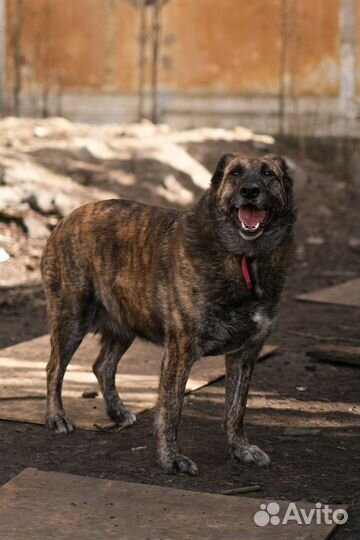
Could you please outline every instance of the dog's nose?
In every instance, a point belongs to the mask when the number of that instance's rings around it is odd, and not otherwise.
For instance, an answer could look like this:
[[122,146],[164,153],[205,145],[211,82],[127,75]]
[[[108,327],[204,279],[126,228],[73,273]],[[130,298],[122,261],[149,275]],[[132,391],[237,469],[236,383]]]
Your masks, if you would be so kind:
[[253,199],[257,197],[260,193],[260,189],[257,184],[252,182],[248,182],[243,185],[240,190],[240,193],[244,198],[249,199]]

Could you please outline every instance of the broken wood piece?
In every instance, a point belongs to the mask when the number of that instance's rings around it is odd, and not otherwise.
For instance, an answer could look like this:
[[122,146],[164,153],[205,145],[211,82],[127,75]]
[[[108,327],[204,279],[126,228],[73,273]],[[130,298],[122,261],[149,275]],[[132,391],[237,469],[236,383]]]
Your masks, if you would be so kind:
[[[318,341],[332,341],[334,340],[334,336],[322,336],[315,334],[312,333],[293,330],[288,330],[288,333],[294,335],[311,339]],[[360,339],[360,338],[353,338],[345,337],[337,338],[340,341],[350,342],[355,343],[359,343]]]
[[321,362],[334,362],[353,365],[360,367],[360,347],[352,346],[328,345],[319,345],[308,350],[306,354],[312,358]]
[[323,289],[321,289],[308,293],[296,296],[296,300],[319,303],[335,304],[340,305],[360,307],[360,279],[358,278],[342,283],[338,285]]
[[93,399],[97,397],[99,395],[97,391],[86,391],[82,392],[82,398],[87,399]]
[[269,345],[264,345],[262,349],[258,358],[258,362],[262,361],[272,356],[278,352],[279,350],[279,346],[275,345]]
[[130,427],[135,424],[128,424],[130,423],[125,424],[111,423],[102,425],[95,423],[93,425],[96,429],[101,431],[104,432],[109,432],[113,433],[115,432],[119,432]]
[[262,487],[259,485],[251,485],[249,486],[244,486],[236,488],[229,489],[221,491],[220,494],[223,495],[231,496],[245,493],[254,492],[262,490]]

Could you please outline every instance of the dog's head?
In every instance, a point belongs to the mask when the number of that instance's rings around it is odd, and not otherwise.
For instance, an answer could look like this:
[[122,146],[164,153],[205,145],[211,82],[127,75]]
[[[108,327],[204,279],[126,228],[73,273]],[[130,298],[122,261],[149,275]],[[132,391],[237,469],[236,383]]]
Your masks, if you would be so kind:
[[261,158],[245,157],[232,154],[226,154],[220,159],[212,179],[210,193],[212,204],[212,210],[216,223],[216,231],[227,248],[234,253],[243,253],[253,257],[270,251],[280,244],[290,231],[295,218],[292,191],[292,183],[285,160],[280,156],[269,154]]

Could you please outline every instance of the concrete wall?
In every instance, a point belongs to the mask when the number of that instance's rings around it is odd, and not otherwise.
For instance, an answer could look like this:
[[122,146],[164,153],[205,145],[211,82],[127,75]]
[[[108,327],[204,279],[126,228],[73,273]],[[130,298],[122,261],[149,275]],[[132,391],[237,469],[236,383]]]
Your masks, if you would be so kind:
[[[269,131],[302,129],[312,131],[314,126],[337,131],[345,115],[347,124],[353,126],[360,92],[360,49],[356,49],[356,38],[360,31],[359,0],[169,0],[162,8],[158,79],[160,120],[184,126],[206,123],[214,125],[232,125],[240,122]],[[139,72],[140,11],[135,0],[6,0],[6,90],[8,109],[13,106],[16,77],[20,78],[20,113],[61,113],[73,119],[96,121],[127,121],[137,119]],[[151,6],[146,10],[145,89],[150,94],[151,66]],[[17,49],[15,37],[19,27],[21,35]],[[145,106],[149,109],[151,100],[147,97]],[[284,120],[278,120],[279,109]],[[349,85],[354,84],[353,96]],[[348,80],[344,88],[343,77]],[[349,68],[353,72],[349,80]]]

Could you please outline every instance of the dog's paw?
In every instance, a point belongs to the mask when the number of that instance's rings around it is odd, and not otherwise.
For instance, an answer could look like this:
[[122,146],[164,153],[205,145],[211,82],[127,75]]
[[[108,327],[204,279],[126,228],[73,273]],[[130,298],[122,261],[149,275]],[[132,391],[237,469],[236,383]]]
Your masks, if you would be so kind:
[[268,455],[256,445],[237,445],[230,447],[230,453],[232,458],[238,461],[240,461],[246,464],[254,464],[261,467],[268,467],[271,465],[271,461]]
[[127,427],[132,425],[137,422],[136,421],[136,415],[129,410],[124,408],[118,408],[116,409],[108,410],[107,413],[110,419],[114,421],[117,425],[123,427]]
[[46,425],[48,429],[56,433],[70,433],[74,431],[75,427],[72,421],[64,414],[58,413],[54,415],[47,414],[46,419]]
[[160,464],[164,472],[168,474],[176,474],[180,473],[189,475],[194,476],[198,474],[198,469],[196,464],[189,458],[181,454],[177,454],[172,458],[160,459]]

